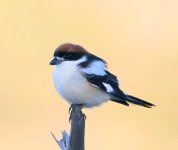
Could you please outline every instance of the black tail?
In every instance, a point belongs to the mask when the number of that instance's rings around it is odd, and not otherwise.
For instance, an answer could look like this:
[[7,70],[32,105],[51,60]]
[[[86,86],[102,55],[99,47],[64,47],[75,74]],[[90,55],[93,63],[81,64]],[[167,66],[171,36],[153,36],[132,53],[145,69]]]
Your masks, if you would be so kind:
[[156,106],[153,104],[148,102],[135,97],[130,95],[127,95],[124,99],[122,98],[123,99],[119,98],[115,99],[111,99],[111,101],[119,103],[124,105],[129,106],[128,102],[134,104],[145,107],[150,108],[153,106]]
[[153,106],[156,106],[153,104],[143,100],[130,95],[127,95],[127,97],[126,101],[130,102],[131,103],[145,107],[150,108]]
[[130,95],[125,94],[124,92],[119,89],[118,90],[118,91],[112,94],[115,98],[111,99],[111,101],[112,101],[123,104],[124,105],[129,106],[128,102],[141,106],[145,107],[150,108],[153,106],[156,106],[153,104],[143,100]]

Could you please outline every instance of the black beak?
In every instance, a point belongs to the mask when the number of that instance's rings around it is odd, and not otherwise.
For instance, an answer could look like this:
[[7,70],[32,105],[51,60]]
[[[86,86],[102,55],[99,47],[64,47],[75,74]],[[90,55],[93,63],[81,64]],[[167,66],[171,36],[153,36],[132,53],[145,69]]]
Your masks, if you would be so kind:
[[50,65],[57,65],[61,63],[61,61],[55,57],[50,61]]

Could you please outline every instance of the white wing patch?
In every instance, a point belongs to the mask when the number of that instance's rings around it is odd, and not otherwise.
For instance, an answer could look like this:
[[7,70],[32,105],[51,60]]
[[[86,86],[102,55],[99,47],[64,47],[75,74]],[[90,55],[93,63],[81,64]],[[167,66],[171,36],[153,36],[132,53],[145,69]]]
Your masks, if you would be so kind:
[[87,74],[93,74],[102,76],[106,75],[105,68],[106,70],[106,66],[104,62],[100,61],[96,60],[98,61],[93,61],[90,65],[89,67],[82,69],[83,72]]
[[107,83],[103,83],[103,84],[106,88],[107,92],[111,93],[112,92],[114,91],[112,87],[108,84]]

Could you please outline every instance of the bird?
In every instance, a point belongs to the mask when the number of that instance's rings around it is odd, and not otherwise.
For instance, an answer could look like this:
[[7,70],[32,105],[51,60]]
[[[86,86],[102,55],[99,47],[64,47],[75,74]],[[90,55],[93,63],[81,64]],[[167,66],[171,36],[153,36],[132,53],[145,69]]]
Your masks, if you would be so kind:
[[53,58],[50,62],[50,65],[54,65],[53,79],[54,85],[59,95],[63,97],[71,106],[76,104],[86,108],[90,108],[98,106],[108,101],[111,101],[128,106],[130,103],[149,108],[156,105],[131,95],[127,94],[121,90],[119,86],[119,82],[116,76],[111,73],[107,70],[107,65],[106,61],[99,57],[93,54],[88,51],[83,47],[77,44],[68,43],[64,43],[55,49],[54,53]]

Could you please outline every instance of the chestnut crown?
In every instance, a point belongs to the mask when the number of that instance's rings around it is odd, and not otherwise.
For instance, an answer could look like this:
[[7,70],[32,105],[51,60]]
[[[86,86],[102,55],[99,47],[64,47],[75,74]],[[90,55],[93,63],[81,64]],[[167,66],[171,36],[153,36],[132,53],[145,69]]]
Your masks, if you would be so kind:
[[54,57],[57,57],[63,59],[63,61],[69,60],[67,61],[77,60],[79,59],[87,53],[88,53],[82,46],[69,43],[64,43],[66,44],[63,44],[56,48],[56,49],[54,53]]

